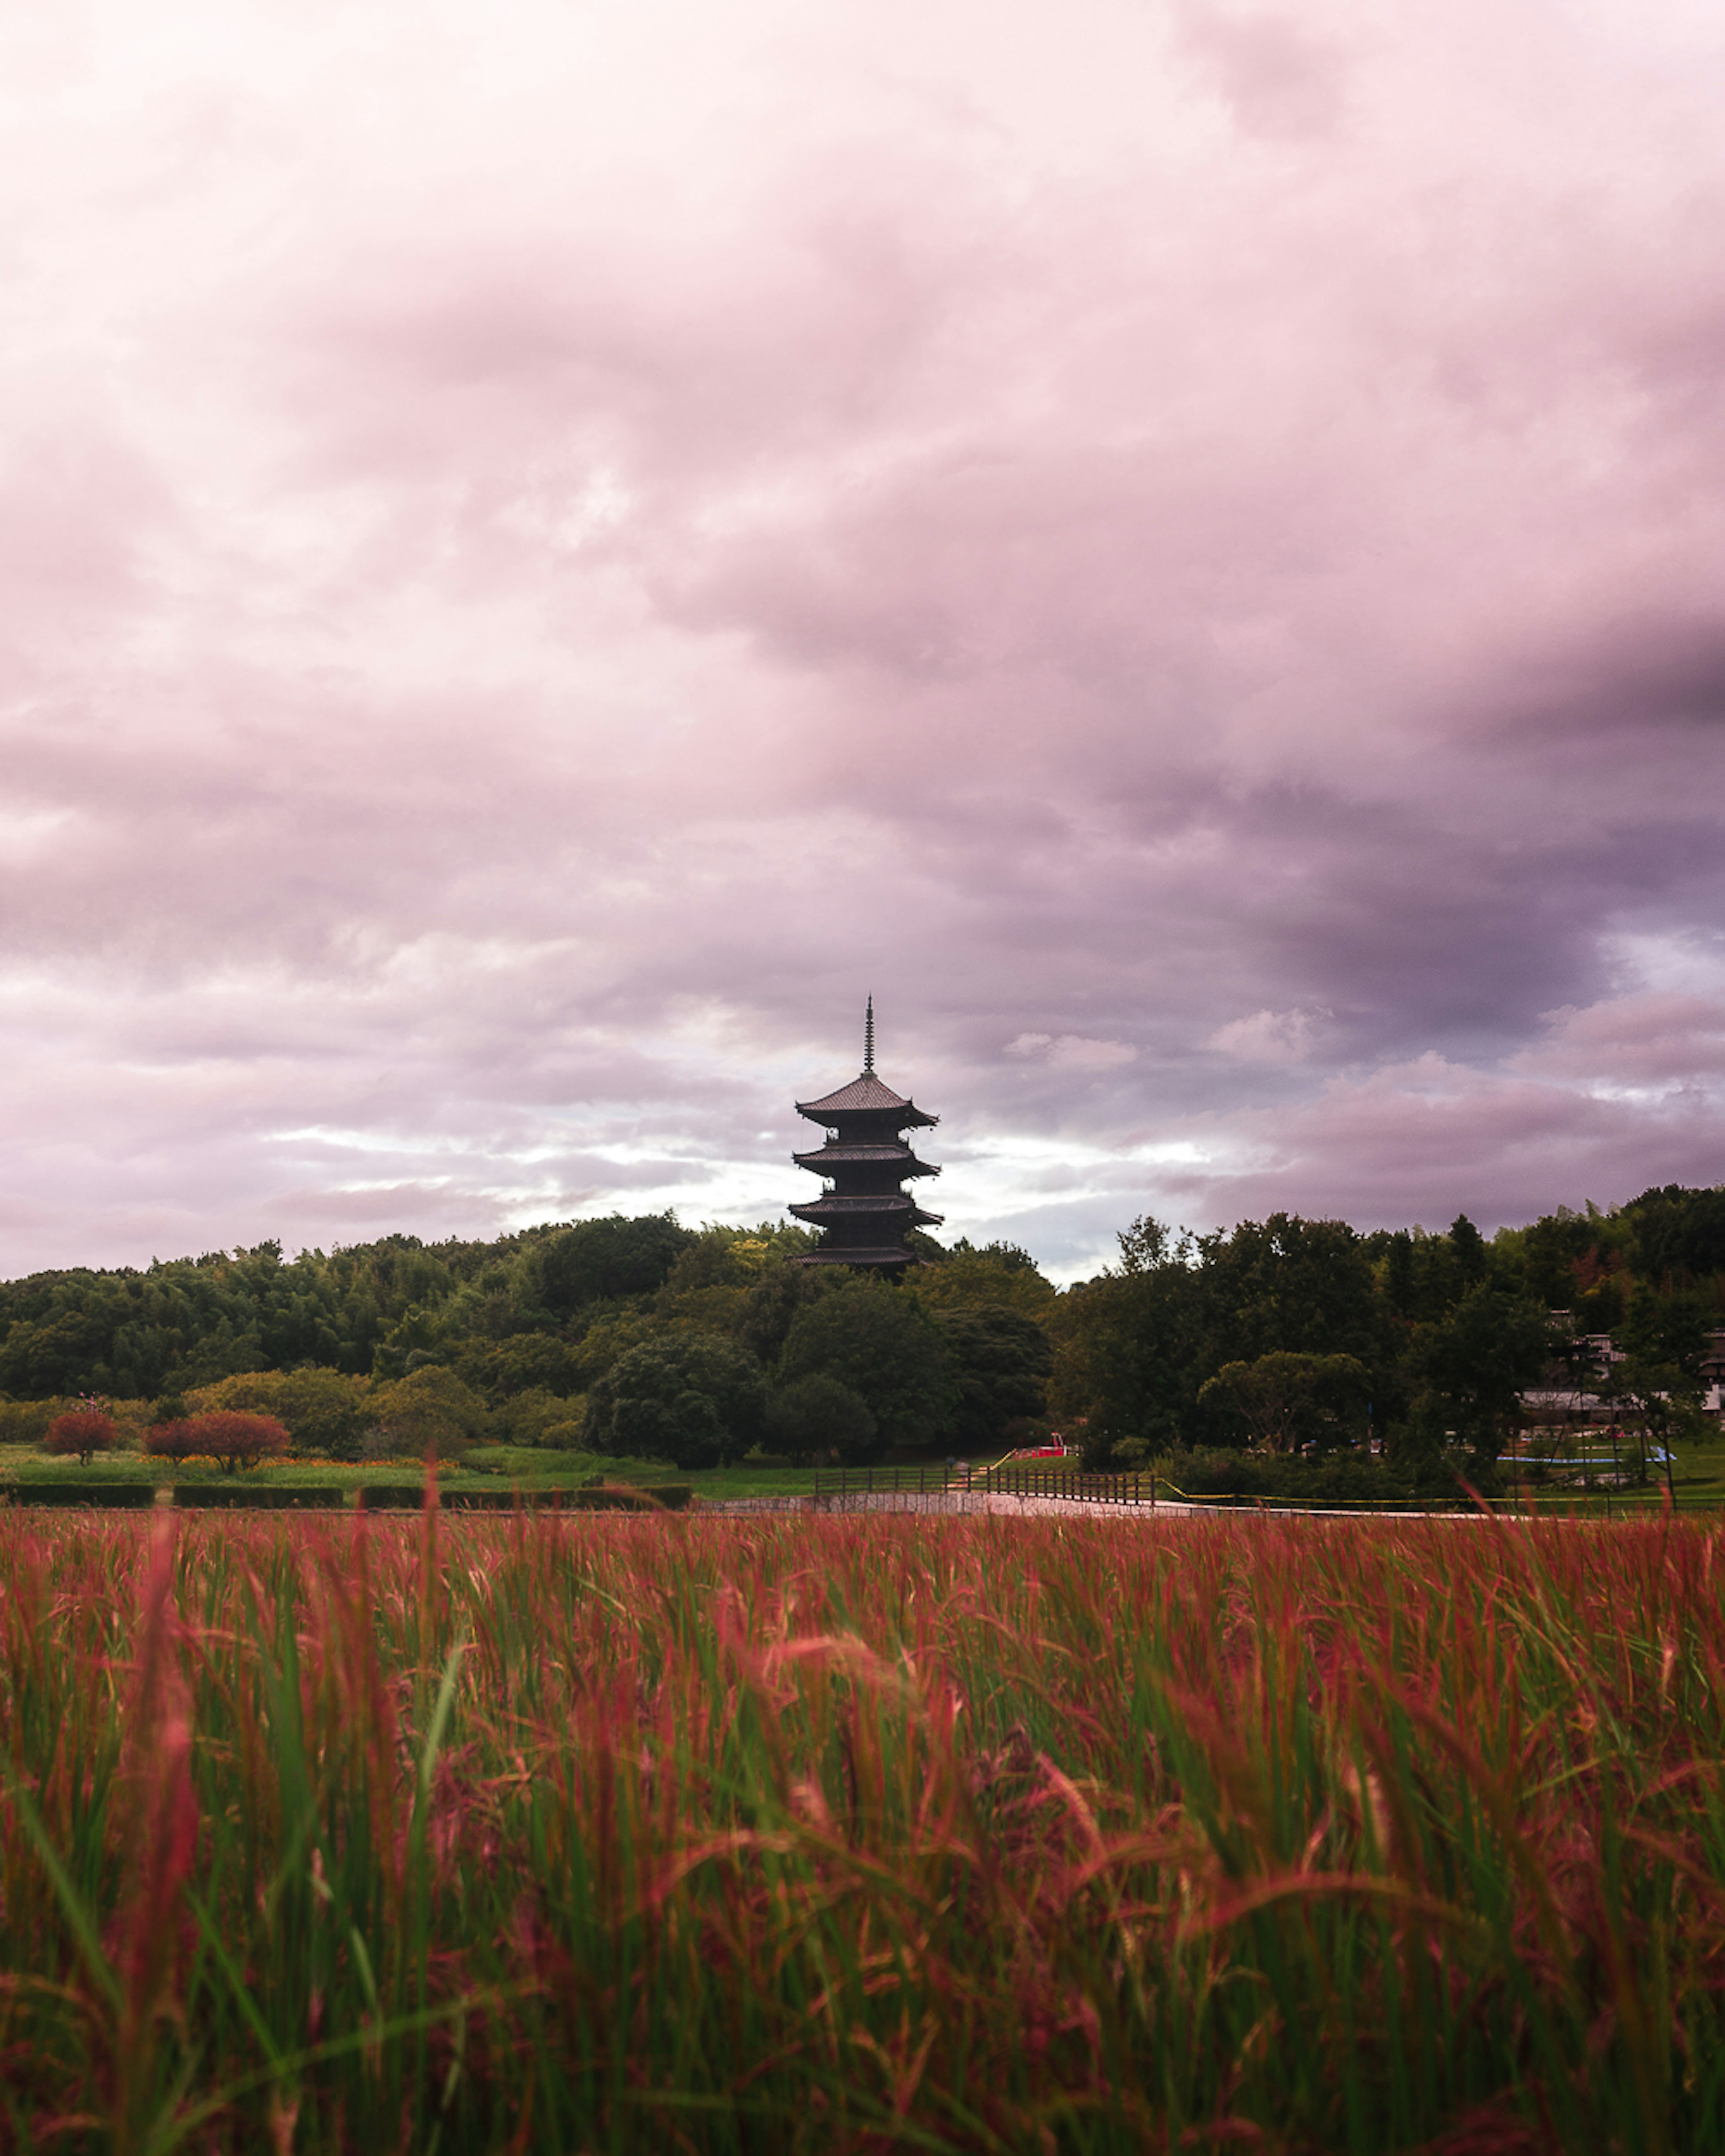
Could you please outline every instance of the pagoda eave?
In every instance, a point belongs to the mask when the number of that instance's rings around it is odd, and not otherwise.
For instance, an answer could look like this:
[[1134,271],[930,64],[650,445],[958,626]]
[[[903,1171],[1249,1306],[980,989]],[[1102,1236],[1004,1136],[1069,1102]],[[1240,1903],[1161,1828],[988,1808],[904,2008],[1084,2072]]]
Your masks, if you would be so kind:
[[926,1212],[907,1198],[865,1198],[829,1195],[803,1204],[792,1204],[787,1209],[792,1216],[811,1225],[832,1228],[845,1223],[875,1222],[900,1231],[912,1226],[939,1226],[945,1218]]
[[906,1147],[829,1147],[790,1156],[795,1164],[810,1172],[823,1174],[835,1174],[840,1168],[860,1166],[889,1169],[897,1178],[937,1176],[942,1172],[938,1166],[919,1161]]

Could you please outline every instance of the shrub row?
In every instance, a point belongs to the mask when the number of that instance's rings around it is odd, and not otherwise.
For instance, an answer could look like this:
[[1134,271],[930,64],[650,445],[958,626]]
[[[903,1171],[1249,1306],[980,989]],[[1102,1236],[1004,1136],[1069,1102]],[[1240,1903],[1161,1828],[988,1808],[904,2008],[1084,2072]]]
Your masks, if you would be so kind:
[[9,1490],[10,1502],[19,1506],[147,1508],[155,1505],[156,1488],[147,1482],[126,1482],[89,1479],[16,1483]]
[[345,1503],[346,1491],[341,1486],[250,1486],[237,1484],[205,1484],[173,1485],[172,1501],[176,1507],[192,1508],[275,1509],[339,1508]]
[[[442,1505],[452,1509],[512,1510],[519,1502],[531,1508],[593,1511],[685,1510],[692,1496],[691,1485],[666,1483],[644,1491],[621,1486],[516,1492],[507,1490],[448,1488],[440,1493]],[[340,1486],[260,1485],[240,1483],[174,1485],[172,1502],[181,1508],[259,1510],[335,1509],[344,1507],[347,1492]],[[90,1479],[18,1482],[0,1495],[18,1506],[148,1508],[156,1503],[156,1486],[147,1482]],[[419,1509],[424,1494],[418,1485],[364,1485],[357,1494],[367,1509]]]
[[[440,1503],[446,1508],[511,1511],[519,1503],[529,1508],[592,1511],[680,1511],[688,1506],[692,1492],[689,1484],[665,1483],[646,1491],[618,1486],[521,1491],[488,1489],[446,1488],[440,1491]],[[398,1485],[362,1485],[358,1496],[367,1509],[418,1509],[423,1494],[417,1486]]]

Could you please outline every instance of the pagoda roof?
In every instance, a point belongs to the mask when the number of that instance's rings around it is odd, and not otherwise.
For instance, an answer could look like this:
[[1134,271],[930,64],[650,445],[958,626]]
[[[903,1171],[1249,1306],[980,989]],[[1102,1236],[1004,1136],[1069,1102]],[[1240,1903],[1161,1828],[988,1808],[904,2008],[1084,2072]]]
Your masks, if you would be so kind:
[[940,1167],[920,1161],[901,1141],[884,1141],[875,1143],[853,1141],[828,1143],[818,1149],[790,1156],[795,1163],[811,1172],[824,1174],[845,1166],[886,1164],[897,1168],[901,1176],[911,1178],[940,1174]]
[[875,1218],[919,1225],[940,1225],[943,1218],[924,1212],[912,1199],[901,1194],[828,1194],[806,1202],[791,1204],[787,1209],[796,1218],[818,1224],[846,1219]]
[[865,1070],[849,1084],[819,1099],[795,1104],[798,1113],[819,1121],[829,1115],[903,1111],[905,1122],[932,1126],[938,1119],[917,1110],[911,1101],[896,1094],[870,1070]]
[[796,1160],[820,1160],[859,1163],[903,1161],[913,1158],[910,1146],[900,1137],[874,1139],[829,1139],[823,1146],[808,1152],[791,1156]]
[[856,1214],[908,1214],[916,1209],[915,1199],[901,1193],[851,1194],[829,1193],[798,1204],[791,1209],[800,1216],[817,1212],[824,1218]]

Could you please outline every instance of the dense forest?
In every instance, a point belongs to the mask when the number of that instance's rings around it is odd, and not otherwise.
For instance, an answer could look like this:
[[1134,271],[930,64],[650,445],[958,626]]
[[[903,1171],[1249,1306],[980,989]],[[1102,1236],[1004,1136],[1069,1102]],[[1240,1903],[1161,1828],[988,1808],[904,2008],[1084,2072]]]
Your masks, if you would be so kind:
[[1560,1211],[1486,1240],[1464,1216],[1446,1230],[1358,1233],[1343,1223],[1283,1215],[1198,1236],[1142,1219],[1120,1236],[1118,1258],[1096,1279],[1057,1291],[1022,1250],[919,1242],[923,1263],[901,1285],[788,1263],[810,1240],[793,1226],[689,1229],[668,1214],[552,1224],[493,1240],[425,1245],[408,1235],[285,1260],[277,1244],[129,1269],[48,1271],[0,1286],[0,1393],[14,1435],[49,1404],[89,1394],[132,1404],[132,1419],[182,1413],[186,1399],[278,1413],[302,1441],[351,1457],[381,1427],[395,1444],[501,1437],[702,1466],[747,1454],[867,1460],[917,1448],[978,1449],[1053,1425],[1081,1440],[1089,1464],[1120,1468],[1194,1447],[1341,1454],[1374,1437],[1390,1456],[1487,1477],[1531,1386],[1593,1387],[1646,1429],[1695,1431],[1711,1333],[1725,1325],[1725,1190],[1666,1187],[1614,1210]]

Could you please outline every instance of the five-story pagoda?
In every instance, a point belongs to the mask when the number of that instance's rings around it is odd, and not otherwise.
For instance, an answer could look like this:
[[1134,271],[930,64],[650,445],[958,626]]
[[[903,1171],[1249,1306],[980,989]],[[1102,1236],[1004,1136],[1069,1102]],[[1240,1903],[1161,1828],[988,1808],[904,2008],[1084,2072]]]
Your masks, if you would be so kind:
[[941,1217],[923,1211],[900,1188],[906,1180],[938,1174],[941,1170],[916,1158],[901,1135],[908,1127],[932,1127],[939,1121],[885,1086],[874,1071],[874,1019],[870,997],[865,1018],[864,1066],[858,1078],[822,1099],[795,1104],[798,1113],[825,1127],[829,1135],[820,1149],[792,1156],[798,1165],[827,1179],[827,1187],[819,1199],[788,1208],[793,1216],[824,1231],[821,1245],[798,1261],[804,1264],[840,1265],[896,1272],[916,1261],[905,1239],[911,1228],[940,1225]]

